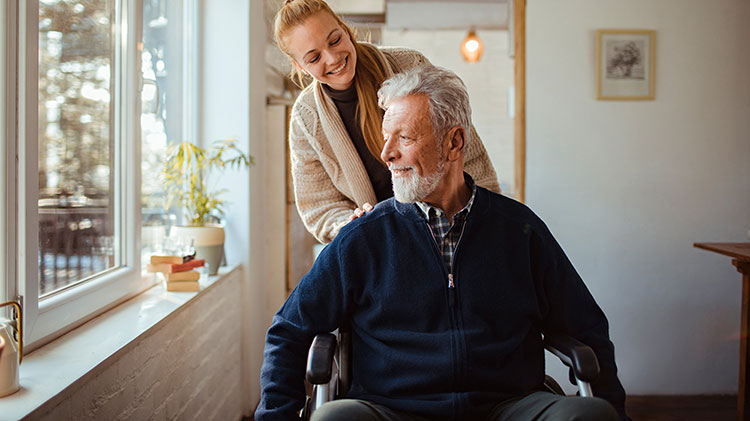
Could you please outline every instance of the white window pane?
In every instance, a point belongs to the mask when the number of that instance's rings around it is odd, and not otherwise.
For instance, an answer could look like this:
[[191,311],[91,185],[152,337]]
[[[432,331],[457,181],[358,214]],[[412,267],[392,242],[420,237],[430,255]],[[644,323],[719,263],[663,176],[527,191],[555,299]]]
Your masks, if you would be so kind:
[[116,243],[114,213],[114,135],[113,43],[114,0],[61,1],[43,0],[39,4],[39,147],[38,166],[39,188],[39,295],[43,296],[116,266],[114,249]]
[[164,239],[170,225],[176,222],[176,213],[165,209],[166,204],[165,191],[160,174],[163,166],[168,142],[178,142],[184,139],[183,122],[185,97],[188,93],[184,86],[183,25],[184,1],[174,0],[145,0],[143,4],[143,48],[141,58],[141,67],[144,84],[142,95],[141,135],[142,139],[142,188],[142,252],[144,256],[163,251]]

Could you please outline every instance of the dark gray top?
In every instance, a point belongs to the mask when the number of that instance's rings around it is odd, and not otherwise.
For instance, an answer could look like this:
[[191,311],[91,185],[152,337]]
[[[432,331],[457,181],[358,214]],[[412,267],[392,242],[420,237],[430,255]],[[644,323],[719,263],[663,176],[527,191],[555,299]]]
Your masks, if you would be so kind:
[[391,181],[391,174],[380,158],[372,155],[367,146],[360,127],[357,116],[358,98],[355,85],[353,82],[350,87],[345,90],[336,90],[325,84],[322,84],[326,92],[332,99],[338,110],[342,120],[350,137],[367,172],[377,199],[380,202],[393,196]]

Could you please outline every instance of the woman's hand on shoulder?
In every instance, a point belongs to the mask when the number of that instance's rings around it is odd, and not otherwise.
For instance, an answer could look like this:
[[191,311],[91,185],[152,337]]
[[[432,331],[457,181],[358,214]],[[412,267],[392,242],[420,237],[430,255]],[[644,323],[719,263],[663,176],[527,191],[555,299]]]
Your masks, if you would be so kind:
[[348,221],[352,221],[357,218],[372,210],[373,206],[372,205],[368,203],[364,203],[362,206],[355,209],[354,212]]

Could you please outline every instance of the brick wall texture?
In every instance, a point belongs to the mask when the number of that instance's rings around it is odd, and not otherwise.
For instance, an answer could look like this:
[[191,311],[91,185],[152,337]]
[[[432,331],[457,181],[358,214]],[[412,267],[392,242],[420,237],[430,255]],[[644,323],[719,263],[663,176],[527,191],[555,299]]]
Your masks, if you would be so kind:
[[95,419],[100,420],[235,420],[241,419],[241,366],[240,362],[241,324],[241,270],[235,270],[230,275],[172,314],[100,365],[60,394],[29,415],[28,419],[57,420]]

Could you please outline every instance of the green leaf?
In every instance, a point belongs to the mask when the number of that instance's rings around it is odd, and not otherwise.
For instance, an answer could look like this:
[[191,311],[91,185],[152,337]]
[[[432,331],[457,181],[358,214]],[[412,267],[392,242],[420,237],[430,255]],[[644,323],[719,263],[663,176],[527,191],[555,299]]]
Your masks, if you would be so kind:
[[162,173],[167,199],[167,208],[177,203],[184,207],[191,223],[195,225],[203,225],[211,213],[224,214],[224,202],[219,197],[226,193],[226,188],[211,193],[207,179],[213,174],[220,173],[227,167],[237,169],[254,165],[253,157],[241,151],[237,145],[237,139],[225,139],[212,142],[211,150],[205,150],[189,142],[184,141],[176,144],[170,144],[167,149],[167,157],[163,167]]

